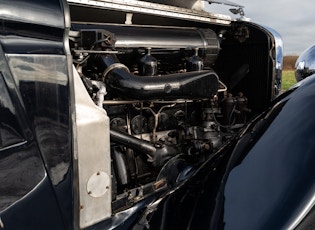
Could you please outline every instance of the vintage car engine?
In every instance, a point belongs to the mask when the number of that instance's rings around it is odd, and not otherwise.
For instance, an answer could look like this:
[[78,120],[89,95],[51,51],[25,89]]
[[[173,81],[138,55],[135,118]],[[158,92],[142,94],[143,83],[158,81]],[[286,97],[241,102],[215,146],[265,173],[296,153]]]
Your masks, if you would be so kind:
[[[299,228],[307,225],[313,212],[313,181],[311,177],[314,143],[305,138],[314,125],[309,119],[313,113],[311,104],[300,103],[314,95],[312,78],[277,97],[282,90],[283,42],[280,35],[271,28],[251,21],[244,13],[244,6],[224,0],[42,0],[0,1],[0,182],[0,229],[168,229],[218,229],[225,228],[254,229],[270,226],[276,229]],[[300,67],[307,67],[307,60],[301,60]],[[283,137],[284,130],[291,134],[291,138]],[[285,182],[275,187],[273,181]],[[311,159],[306,166],[305,159]]]
[[[167,185],[171,186],[186,175],[194,165],[202,162],[235,135],[244,124],[250,111],[247,107],[247,99],[241,92],[236,97],[227,92],[227,88],[220,78],[212,68],[220,51],[220,42],[216,33],[210,29],[169,27],[123,26],[100,24],[74,24],[71,33],[71,45],[74,64],[87,90],[96,104],[105,109],[110,119],[111,154],[113,173],[113,199],[117,204],[113,203],[113,209],[118,209],[122,207],[122,200],[130,199],[130,194],[149,193],[153,188]],[[166,173],[168,161],[186,169],[168,179],[168,182],[161,182],[161,174]],[[188,158],[184,164],[181,158]]]

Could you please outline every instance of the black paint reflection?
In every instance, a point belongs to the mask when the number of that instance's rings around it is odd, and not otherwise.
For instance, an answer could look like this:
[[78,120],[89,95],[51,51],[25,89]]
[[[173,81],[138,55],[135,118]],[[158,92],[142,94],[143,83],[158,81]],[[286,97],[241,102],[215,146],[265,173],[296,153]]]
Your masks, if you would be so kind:
[[36,145],[30,145],[28,146],[24,145],[20,147],[11,148],[4,153],[6,154],[0,152],[0,166],[1,170],[0,179],[1,183],[0,190],[0,210],[2,210],[20,199],[27,194],[45,177],[45,173],[40,156],[36,150]]
[[69,168],[71,152],[70,145],[69,111],[70,111],[68,89],[68,84],[66,66],[66,60],[64,56],[52,55],[38,55],[20,56],[10,56],[9,60],[9,64],[14,76],[16,82],[19,87],[26,109],[33,126],[38,144],[46,165],[51,179],[54,185],[57,185],[64,180]]
[[52,183],[55,194],[61,209],[61,211],[67,221],[66,226],[72,226],[72,195],[71,172],[71,158],[72,154],[71,143],[70,103],[67,64],[66,56],[60,55],[22,55],[16,54],[14,55],[8,55],[8,62],[16,84],[20,92],[29,121],[29,124],[34,133],[34,136],[46,168],[49,178]]
[[[314,121],[315,113],[314,88],[315,82],[293,93],[279,114],[239,166],[235,167],[231,172],[226,183],[224,195],[225,200],[224,207],[224,224],[226,229],[255,229],[259,228],[268,229],[279,229],[288,227],[312,198],[315,191],[315,184],[314,179],[315,173],[314,169],[315,161],[315,119]],[[274,109],[271,114],[275,112]]]
[[23,142],[22,132],[18,121],[16,116],[15,111],[10,98],[8,94],[7,88],[4,81],[2,74],[0,72],[0,128],[0,150],[6,147]]

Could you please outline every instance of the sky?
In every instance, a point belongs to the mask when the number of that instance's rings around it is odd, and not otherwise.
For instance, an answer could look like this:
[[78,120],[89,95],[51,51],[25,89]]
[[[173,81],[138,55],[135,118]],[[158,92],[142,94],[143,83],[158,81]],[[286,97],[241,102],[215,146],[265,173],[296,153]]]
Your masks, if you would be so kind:
[[[231,0],[234,2],[244,6],[245,17],[250,18],[250,21],[273,28],[281,35],[284,45],[284,55],[299,55],[307,48],[315,43],[315,0],[236,0]],[[209,11],[216,12],[218,10],[222,13],[227,14],[229,9],[234,7],[219,5],[216,6],[213,4],[209,6]]]

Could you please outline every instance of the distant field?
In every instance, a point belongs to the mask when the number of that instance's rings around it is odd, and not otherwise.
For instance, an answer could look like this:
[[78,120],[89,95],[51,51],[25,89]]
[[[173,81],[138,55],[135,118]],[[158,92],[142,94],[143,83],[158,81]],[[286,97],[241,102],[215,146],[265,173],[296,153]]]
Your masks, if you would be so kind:
[[299,56],[295,56],[292,55],[288,56],[284,56],[283,59],[283,70],[294,70],[295,68],[295,64],[298,57]]
[[293,85],[296,83],[295,74],[294,75],[294,70],[284,70],[282,73],[282,90],[284,90],[284,91],[288,89]]
[[284,91],[288,89],[293,85],[296,83],[294,71],[295,69],[295,64],[298,57],[299,56],[284,56],[283,62],[282,81],[282,90]]

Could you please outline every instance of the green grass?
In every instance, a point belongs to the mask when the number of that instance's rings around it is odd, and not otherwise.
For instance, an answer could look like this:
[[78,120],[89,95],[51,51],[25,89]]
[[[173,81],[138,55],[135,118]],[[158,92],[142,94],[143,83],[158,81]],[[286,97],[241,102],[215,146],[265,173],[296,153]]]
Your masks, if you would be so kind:
[[284,90],[284,91],[288,89],[293,85],[296,83],[295,74],[294,75],[294,70],[284,70],[286,71],[282,71],[282,90]]

